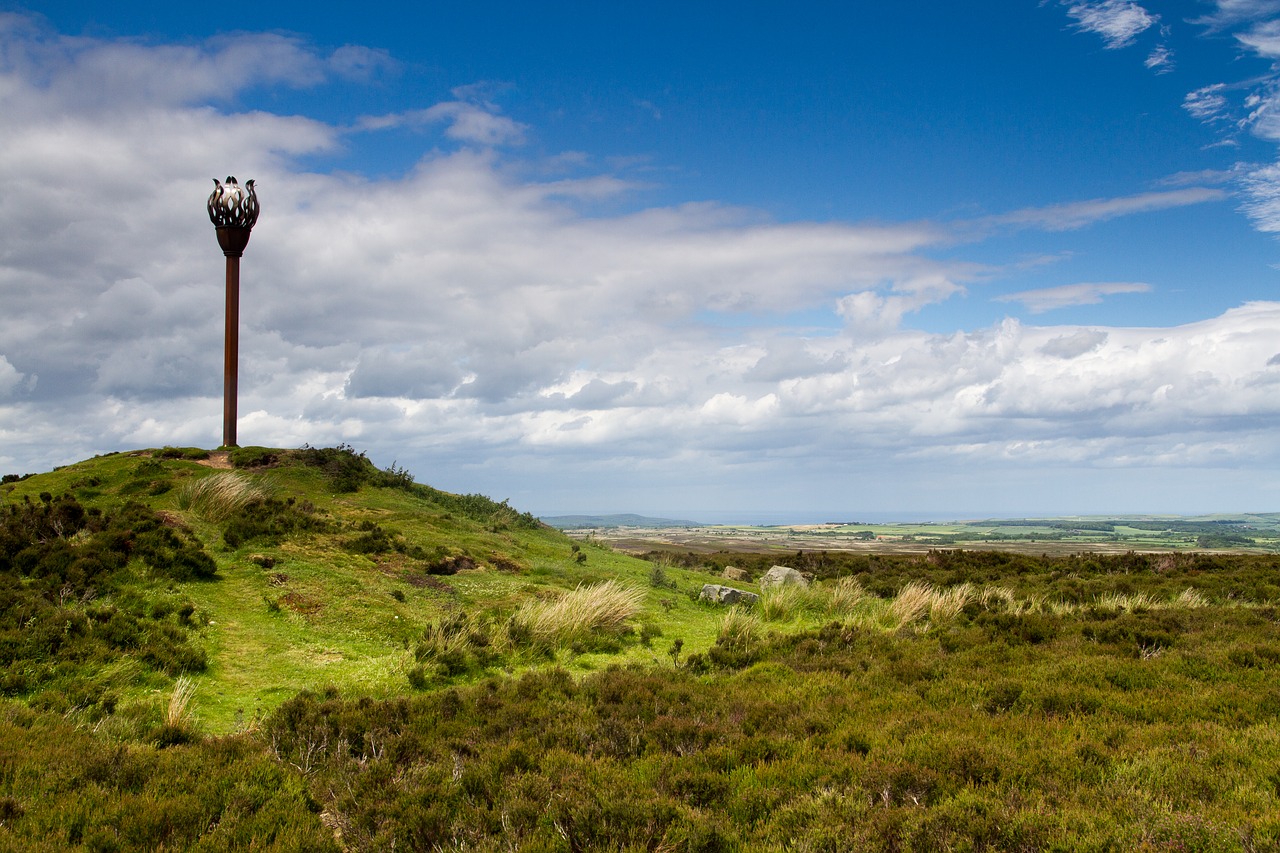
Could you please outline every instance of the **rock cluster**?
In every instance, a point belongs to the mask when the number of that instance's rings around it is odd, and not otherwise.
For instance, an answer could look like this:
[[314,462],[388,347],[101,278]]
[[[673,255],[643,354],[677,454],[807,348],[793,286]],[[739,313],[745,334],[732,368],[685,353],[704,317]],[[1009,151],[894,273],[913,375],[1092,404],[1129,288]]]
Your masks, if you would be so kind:
[[760,599],[757,594],[720,585],[712,584],[705,584],[702,589],[700,595],[701,600],[719,604],[730,605],[742,604],[751,605],[756,603]]

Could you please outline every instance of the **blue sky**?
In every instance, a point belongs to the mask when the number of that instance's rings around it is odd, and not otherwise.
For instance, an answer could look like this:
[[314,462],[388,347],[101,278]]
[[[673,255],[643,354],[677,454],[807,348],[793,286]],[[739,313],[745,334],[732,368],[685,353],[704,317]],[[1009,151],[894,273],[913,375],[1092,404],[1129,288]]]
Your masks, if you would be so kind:
[[1280,243],[1279,1],[1251,0],[1182,3],[1028,0],[986,3],[423,4],[418,8],[260,2],[250,7],[80,3],[0,4],[0,449],[0,470],[40,470],[100,452],[161,444],[215,445],[220,437],[221,263],[202,206],[214,176],[256,177],[264,212],[244,261],[240,442],[273,445],[349,443],[442,489],[485,492],[537,513],[629,511],[706,517],[1254,511],[1280,509]]

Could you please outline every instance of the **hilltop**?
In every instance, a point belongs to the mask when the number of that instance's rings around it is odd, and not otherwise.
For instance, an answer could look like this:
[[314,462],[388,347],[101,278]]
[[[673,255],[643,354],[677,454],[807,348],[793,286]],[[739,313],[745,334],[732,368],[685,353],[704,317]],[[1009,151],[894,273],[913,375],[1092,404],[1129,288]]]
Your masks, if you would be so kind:
[[[524,649],[502,661],[507,668],[560,663],[585,671],[607,660],[655,660],[655,650],[634,640],[647,623],[646,638],[656,635],[655,619],[691,643],[709,644],[716,628],[688,598],[649,583],[652,565],[592,544],[575,542],[528,514],[480,495],[455,495],[414,482],[404,470],[383,471],[351,448],[287,450],[250,447],[223,453],[171,447],[104,455],[43,474],[10,480],[0,487],[0,499],[7,505],[56,505],[65,496],[91,513],[113,515],[132,505],[156,512],[165,526],[201,547],[213,563],[207,577],[182,579],[130,576],[123,597],[140,599],[144,612],[191,610],[181,626],[190,630],[186,645],[203,649],[207,658],[191,706],[205,728],[222,732],[269,712],[302,689],[328,685],[384,696],[430,681],[415,650],[426,627],[451,622],[504,624],[522,608],[575,589],[612,581],[634,591],[639,599],[625,625],[632,639],[547,652]],[[122,677],[121,682],[102,687],[127,699],[163,685],[163,679]],[[455,675],[485,668],[454,663]],[[671,585],[687,573],[672,569]]]

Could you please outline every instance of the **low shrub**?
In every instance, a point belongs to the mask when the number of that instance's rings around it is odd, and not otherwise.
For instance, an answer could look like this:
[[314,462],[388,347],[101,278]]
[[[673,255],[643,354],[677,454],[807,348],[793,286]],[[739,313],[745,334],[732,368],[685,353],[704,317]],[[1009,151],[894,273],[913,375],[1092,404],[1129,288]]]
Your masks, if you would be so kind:
[[173,447],[167,446],[156,452],[156,456],[160,458],[171,459],[179,459],[195,461],[205,460],[209,458],[209,452],[200,448],[190,447]]
[[239,469],[265,467],[276,464],[279,460],[279,454],[277,450],[255,446],[235,447],[229,451],[228,458],[233,467]]
[[282,501],[275,498],[262,498],[249,501],[240,507],[226,519],[223,530],[223,540],[229,548],[238,548],[250,543],[275,544],[292,534],[305,533],[320,533],[332,530],[332,523],[320,514],[310,509],[309,505],[300,505],[292,498]]
[[[189,532],[169,525],[146,507],[129,503],[112,515],[85,509],[71,496],[51,497],[47,501],[9,505],[0,514],[0,690],[9,695],[44,695],[54,704],[58,695],[73,696],[67,707],[81,707],[93,715],[110,712],[109,694],[100,689],[86,690],[84,686],[109,664],[125,658],[170,675],[202,671],[207,664],[204,652],[191,644],[193,606],[179,595],[162,590],[166,580],[205,580],[215,577],[216,565]],[[133,572],[134,560],[146,565],[150,578],[144,581]]]

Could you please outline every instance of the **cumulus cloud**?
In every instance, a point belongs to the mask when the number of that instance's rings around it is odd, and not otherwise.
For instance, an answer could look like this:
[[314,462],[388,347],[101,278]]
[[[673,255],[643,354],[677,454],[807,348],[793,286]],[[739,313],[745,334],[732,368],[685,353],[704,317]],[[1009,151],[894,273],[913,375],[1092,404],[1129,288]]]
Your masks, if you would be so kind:
[[1073,359],[1094,351],[1107,342],[1109,336],[1107,332],[1097,329],[1084,329],[1076,332],[1066,334],[1050,339],[1036,351],[1044,355],[1065,359]]
[[7,359],[2,355],[0,355],[0,397],[7,396],[15,390],[20,387],[24,379],[23,374],[19,373]]
[[1059,308],[1100,303],[1107,296],[1122,294],[1151,292],[1151,285],[1143,283],[1080,283],[1007,294],[996,297],[997,301],[1020,303],[1035,315]]
[[449,137],[459,141],[476,143],[484,145],[517,144],[523,142],[526,126],[496,112],[486,106],[460,101],[454,101],[435,105],[424,112],[426,120],[438,120],[447,122],[449,126],[446,133]]
[[456,100],[437,104],[427,108],[377,116],[363,116],[356,121],[354,129],[360,131],[377,131],[405,127],[420,127],[433,124],[446,124],[446,137],[456,141],[489,146],[523,144],[527,126],[501,114],[497,105]]

